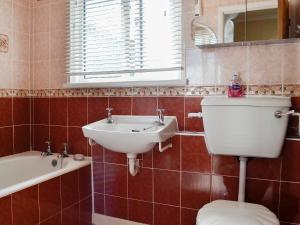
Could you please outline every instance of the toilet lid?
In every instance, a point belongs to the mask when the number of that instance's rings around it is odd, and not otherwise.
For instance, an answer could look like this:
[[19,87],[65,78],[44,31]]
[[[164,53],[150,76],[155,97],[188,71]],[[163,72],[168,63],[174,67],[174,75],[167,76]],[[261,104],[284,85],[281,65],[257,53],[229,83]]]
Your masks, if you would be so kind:
[[241,202],[218,200],[204,206],[204,207],[199,210],[197,217],[197,225],[242,225],[240,224],[247,225],[280,225],[280,224],[277,218],[270,210],[263,206],[255,204]]

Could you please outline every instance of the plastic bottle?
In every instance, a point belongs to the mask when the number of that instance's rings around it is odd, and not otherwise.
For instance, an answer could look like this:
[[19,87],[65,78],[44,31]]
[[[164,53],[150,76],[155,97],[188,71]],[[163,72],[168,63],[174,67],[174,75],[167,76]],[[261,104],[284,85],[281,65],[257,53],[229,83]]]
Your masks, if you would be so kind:
[[237,73],[233,75],[231,82],[228,88],[228,96],[231,97],[242,97],[244,95],[243,91],[243,87],[241,83],[241,80],[238,74]]

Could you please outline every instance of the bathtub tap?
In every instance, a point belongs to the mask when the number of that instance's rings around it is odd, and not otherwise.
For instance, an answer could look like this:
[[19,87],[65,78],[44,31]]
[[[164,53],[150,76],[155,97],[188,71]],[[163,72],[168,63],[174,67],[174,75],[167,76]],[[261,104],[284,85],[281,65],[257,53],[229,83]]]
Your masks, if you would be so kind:
[[46,156],[53,155],[52,151],[51,150],[51,141],[50,140],[45,142],[47,145],[47,149],[43,152],[41,154],[42,156]]

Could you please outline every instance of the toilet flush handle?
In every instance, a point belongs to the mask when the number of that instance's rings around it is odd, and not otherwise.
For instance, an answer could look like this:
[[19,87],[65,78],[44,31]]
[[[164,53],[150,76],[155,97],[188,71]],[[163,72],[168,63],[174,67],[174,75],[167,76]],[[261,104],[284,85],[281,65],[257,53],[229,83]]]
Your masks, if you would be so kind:
[[274,114],[274,115],[276,118],[280,118],[284,116],[293,115],[295,112],[296,111],[292,110],[287,112],[276,111]]

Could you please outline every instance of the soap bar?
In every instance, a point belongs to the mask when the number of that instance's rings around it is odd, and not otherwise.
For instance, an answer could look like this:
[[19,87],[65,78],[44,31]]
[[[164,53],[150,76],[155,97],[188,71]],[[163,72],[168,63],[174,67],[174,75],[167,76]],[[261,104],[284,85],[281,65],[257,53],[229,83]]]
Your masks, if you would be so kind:
[[83,161],[84,159],[84,155],[82,154],[75,154],[73,157],[74,160],[77,161]]

